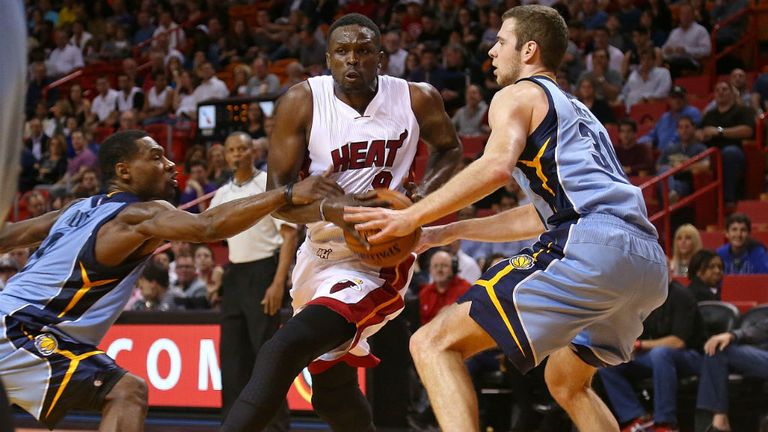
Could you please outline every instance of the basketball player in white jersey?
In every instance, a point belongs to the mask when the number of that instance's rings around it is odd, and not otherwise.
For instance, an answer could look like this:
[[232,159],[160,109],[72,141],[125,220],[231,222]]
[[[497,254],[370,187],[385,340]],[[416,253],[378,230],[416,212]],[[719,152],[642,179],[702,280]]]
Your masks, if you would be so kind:
[[346,218],[361,230],[382,229],[368,240],[372,243],[386,235],[405,235],[417,227],[465,207],[510,181],[513,175],[532,198],[533,203],[487,218],[464,221],[427,231],[427,242],[440,245],[459,237],[483,241],[512,241],[540,234],[537,243],[488,269],[466,294],[411,337],[411,349],[417,369],[427,389],[442,430],[462,432],[479,431],[477,400],[463,360],[489,348],[499,346],[521,372],[526,372],[550,356],[544,375],[551,393],[581,431],[617,431],[619,426],[606,406],[589,387],[597,368],[629,361],[646,316],[665,301],[667,286],[666,260],[655,229],[648,220],[641,191],[626,179],[604,127],[583,104],[559,88],[554,77],[567,45],[567,25],[554,9],[537,5],[514,7],[505,13],[495,46],[490,50],[498,83],[503,86],[489,106],[489,122],[492,130],[483,156],[459,173],[443,187],[405,210],[349,208]]
[[[0,26],[3,30],[4,43],[0,45],[0,103],[0,227],[1,229],[7,217],[17,186],[17,180],[20,168],[19,164],[22,140],[24,97],[26,77],[26,67],[27,49],[25,23],[22,0],[12,0],[0,15]],[[0,432],[12,430],[13,428],[2,382],[0,380]]]
[[[379,29],[369,18],[351,13],[341,18],[330,27],[326,59],[332,75],[312,78],[291,88],[278,104],[268,163],[268,188],[276,188],[296,180],[302,167],[310,173],[332,170],[330,175],[348,194],[359,194],[376,188],[399,189],[408,175],[420,137],[429,145],[430,156],[424,182],[415,193],[424,194],[444,183],[453,173],[461,155],[460,145],[438,92],[430,86],[378,74],[382,55]],[[279,217],[291,222],[308,224],[307,241],[300,247],[293,275],[292,297],[295,316],[260,349],[252,378],[229,413],[223,427],[225,431],[261,431],[271,418],[295,377],[308,365],[312,378],[314,410],[337,432],[365,432],[373,430],[370,406],[358,387],[356,367],[373,367],[378,361],[370,352],[366,339],[402,311],[404,293],[411,275],[414,255],[394,268],[379,268],[364,264],[354,257],[342,239],[343,207],[356,202],[348,196],[328,199],[316,205],[296,206],[276,213]]]

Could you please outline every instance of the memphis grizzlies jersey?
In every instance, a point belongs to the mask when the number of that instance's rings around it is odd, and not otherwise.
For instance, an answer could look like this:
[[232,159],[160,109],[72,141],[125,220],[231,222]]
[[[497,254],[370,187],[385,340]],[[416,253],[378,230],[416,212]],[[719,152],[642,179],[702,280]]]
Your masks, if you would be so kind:
[[611,214],[650,234],[657,235],[655,228],[648,220],[642,192],[629,182],[616,155],[606,130],[585,105],[559,88],[552,80],[542,76],[521,79],[537,83],[546,93],[549,109],[541,124],[529,135],[524,149],[518,161],[514,176],[520,185],[528,192],[537,210],[549,229],[591,213]]
[[113,267],[100,265],[95,258],[95,244],[99,228],[112,219],[129,204],[139,199],[127,192],[107,195],[97,195],[72,205],[60,216],[39,248],[30,258],[25,268],[9,280],[6,286],[0,293],[0,316],[9,315],[36,330],[53,332],[64,338],[93,345],[97,345],[122,311],[129,298],[133,287],[144,266],[145,258]]

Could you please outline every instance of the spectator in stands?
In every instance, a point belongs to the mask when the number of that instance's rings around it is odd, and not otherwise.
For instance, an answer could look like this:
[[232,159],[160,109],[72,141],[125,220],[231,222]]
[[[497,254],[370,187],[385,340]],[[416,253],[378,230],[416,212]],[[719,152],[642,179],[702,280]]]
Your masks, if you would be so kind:
[[28,123],[30,133],[28,138],[24,141],[24,145],[32,154],[36,160],[40,160],[44,154],[48,151],[50,137],[44,134],[41,120],[37,118],[32,118]]
[[136,112],[132,109],[128,109],[128,110],[121,112],[119,116],[118,126],[118,130],[121,131],[136,129],[138,124]]
[[223,268],[215,263],[212,249],[208,246],[203,244],[196,247],[194,252],[195,264],[198,277],[206,283],[207,291],[207,297],[209,304],[216,307],[220,301],[220,289],[224,272]]
[[670,260],[670,277],[688,277],[689,264],[692,256],[702,249],[702,242],[700,234],[697,228],[691,224],[682,224],[675,232],[673,246],[672,257]]
[[46,195],[39,191],[35,190],[30,192],[25,196],[26,206],[29,213],[29,218],[33,218],[41,216],[49,211],[49,204]]
[[84,172],[90,169],[94,170],[98,168],[98,160],[96,155],[88,148],[86,140],[81,130],[72,131],[71,141],[75,156],[69,159],[67,165],[66,181],[70,184],[75,184],[79,182]]
[[97,172],[92,169],[87,169],[83,171],[80,182],[73,187],[73,192],[76,198],[86,198],[101,193],[101,184]]
[[265,98],[272,98],[278,95],[281,87],[279,78],[274,74],[269,72],[266,58],[262,56],[258,56],[253,61],[251,65],[252,75],[248,82],[248,92],[251,96]]
[[461,243],[459,239],[446,246],[445,250],[458,260],[458,271],[456,275],[465,280],[473,283],[478,279],[479,279],[482,273],[478,264],[473,258],[460,249]]
[[193,256],[188,253],[182,253],[176,257],[175,261],[176,280],[171,283],[170,290],[175,305],[187,310],[200,309],[208,309],[209,305],[207,299],[207,287],[204,281],[197,276]]
[[231,30],[226,38],[227,46],[235,51],[234,61],[240,61],[247,57],[252,57],[252,53],[255,49],[253,40],[249,32],[246,20],[243,18],[235,19],[235,20]]
[[153,262],[147,264],[137,282],[140,293],[140,297],[133,305],[131,310],[136,311],[143,311],[162,312],[175,309],[174,299],[172,294],[169,290],[169,276],[167,270],[158,265]]
[[751,221],[749,217],[742,213],[733,213],[726,218],[726,228],[725,233],[728,243],[718,248],[717,253],[723,260],[725,274],[761,274],[768,273],[768,256],[765,245],[755,240],[750,236],[751,230]]
[[7,254],[3,254],[5,255],[0,255],[0,291],[3,289],[9,279],[21,270],[17,262]]
[[723,262],[719,255],[713,251],[706,249],[701,249],[691,257],[688,269],[687,276],[690,281],[688,288],[695,298],[697,302],[716,300],[721,300],[721,285],[723,278]]
[[668,100],[669,111],[665,112],[659,119],[649,133],[638,139],[638,143],[648,143],[662,151],[667,147],[679,140],[678,131],[679,126],[678,122],[680,118],[687,117],[692,120],[695,128],[701,121],[701,113],[698,108],[692,106],[687,103],[687,93],[684,87],[680,86],[674,86],[670,91]]
[[64,188],[53,188],[50,190],[51,206],[51,210],[60,210],[68,204],[75,199],[74,194]]
[[731,206],[735,204],[741,184],[745,163],[745,158],[741,145],[741,140],[751,138],[754,134],[755,115],[751,108],[743,106],[737,103],[737,95],[731,84],[724,82],[720,82],[715,85],[715,96],[716,108],[705,113],[697,137],[709,147],[718,147],[722,154],[724,199],[727,206]]
[[669,64],[674,77],[678,77],[685,71],[698,71],[701,66],[701,61],[711,54],[711,39],[709,34],[703,26],[695,22],[693,8],[689,3],[681,3],[678,10],[679,26],[673,29],[662,49],[665,61]]
[[150,14],[146,11],[139,11],[137,14],[137,18],[136,29],[133,34],[132,41],[133,45],[137,46],[151,39],[155,32],[156,28],[151,19]]
[[599,99],[596,96],[595,88],[598,86],[593,78],[585,77],[579,81],[576,94],[578,98],[595,116],[601,123],[606,124],[616,123],[616,118],[610,106],[605,100]]
[[389,56],[389,60],[388,67],[383,72],[388,75],[398,77],[403,77],[405,70],[405,63],[408,53],[401,45],[401,40],[399,32],[392,30],[383,35],[382,40],[382,45],[383,49]]
[[436,251],[430,259],[429,272],[432,282],[421,288],[419,295],[420,323],[423,325],[430,321],[445,307],[453,303],[470,288],[471,284],[466,280],[461,278],[457,272],[459,265],[458,260],[454,258],[446,251]]
[[[625,425],[622,430],[631,431],[653,430],[661,432],[677,431],[677,395],[678,377],[698,374],[702,358],[700,351],[704,337],[703,328],[696,300],[691,292],[673,280],[669,286],[669,294],[664,304],[650,314],[643,324],[643,333],[634,345],[634,358],[630,362],[615,366],[598,369],[598,374],[602,380],[606,393],[620,424]],[[653,380],[653,416],[648,415],[638,399],[630,380],[650,375]]]
[[292,62],[286,66],[286,74],[287,76],[284,84],[280,90],[281,94],[288,90],[291,87],[296,84],[303,82],[306,78],[304,69],[302,65],[298,62]]
[[762,73],[758,75],[753,84],[752,91],[752,100],[750,104],[757,113],[768,111],[768,73]]
[[213,66],[210,62],[205,62],[198,68],[198,75],[201,81],[193,93],[194,100],[198,103],[211,99],[223,99],[228,97],[229,91],[225,83],[216,76]]
[[117,108],[120,113],[124,112],[128,110],[132,110],[141,111],[144,105],[144,94],[141,88],[135,86],[135,83],[130,80],[126,74],[120,73],[118,76],[118,87]]
[[[53,81],[45,75],[47,75],[45,63],[41,62],[36,62],[31,65],[31,78],[27,85],[27,90],[25,100],[25,111],[26,117],[32,117],[37,103],[43,100],[43,89]],[[52,100],[56,100],[53,95],[49,94],[48,98]]]
[[[696,139],[696,130],[694,122],[690,117],[682,116],[678,120],[678,124],[677,141],[664,148],[657,162],[657,173],[661,174],[680,165],[700,153],[706,151],[706,146]],[[700,162],[693,165],[683,171],[668,178],[669,190],[669,199],[671,203],[676,203],[679,199],[688,195],[693,191],[693,175],[695,172],[709,168],[709,160],[705,159]]]
[[232,171],[228,165],[225,156],[224,147],[220,144],[213,144],[208,150],[207,158],[208,166],[208,180],[218,187],[229,181],[232,175]]
[[300,33],[300,45],[298,53],[298,57],[300,62],[304,67],[308,68],[314,65],[325,65],[326,46],[325,42],[318,39],[315,35],[316,28],[309,26],[305,26]]
[[605,50],[608,54],[608,69],[615,71],[620,74],[624,57],[624,53],[619,49],[609,44],[609,35],[608,30],[604,27],[599,27],[593,32],[594,36],[593,43],[593,52],[586,56],[586,68],[589,72],[593,70],[593,53],[597,50]]
[[49,77],[53,78],[57,78],[67,74],[78,68],[82,68],[84,64],[82,53],[79,48],[73,45],[69,44],[67,33],[63,30],[57,30],[54,34],[54,39],[56,46],[49,55],[46,62],[46,67]]
[[607,22],[608,16],[604,11],[598,9],[596,0],[583,0],[581,3],[581,14],[579,18],[587,30],[592,31],[604,26]]
[[452,119],[456,131],[459,135],[466,136],[488,135],[490,130],[485,119],[488,107],[487,103],[483,100],[481,88],[474,84],[470,84],[465,91],[465,105],[457,110]]
[[651,38],[650,29],[644,26],[637,26],[632,31],[632,38],[633,46],[625,52],[621,71],[622,77],[627,78],[631,72],[636,71],[640,64],[640,58],[639,51],[645,49],[651,49],[654,53],[654,64],[657,66],[662,66],[662,53],[660,48],[654,46]]
[[629,44],[627,32],[622,32],[621,23],[618,16],[614,13],[610,14],[605,26],[608,31],[608,37],[609,45],[613,46],[624,52],[627,50]]
[[623,168],[626,175],[631,176],[648,175],[653,173],[654,169],[654,162],[652,152],[650,146],[645,144],[638,144],[636,138],[637,126],[633,120],[629,119],[624,119],[619,122],[619,141],[615,147],[617,157]]
[[67,99],[59,99],[54,104],[49,111],[51,115],[43,121],[43,127],[44,133],[48,136],[53,136],[57,134],[63,134],[66,126],[66,120],[72,113],[72,109],[71,105]]
[[622,97],[629,111],[633,105],[638,103],[653,102],[661,100],[668,97],[672,85],[672,81],[669,70],[655,65],[654,52],[647,48],[639,51],[640,59],[640,66],[630,74],[628,79],[622,90]]
[[173,109],[176,115],[177,119],[182,121],[189,120],[195,120],[197,116],[197,102],[194,94],[195,86],[192,75],[189,71],[183,70],[180,74],[173,95]]
[[51,138],[48,142],[48,148],[39,161],[38,166],[38,174],[37,183],[43,185],[53,185],[57,183],[63,178],[66,173],[67,167],[67,149],[65,139],[62,135],[58,135]]
[[264,128],[264,113],[259,103],[260,102],[251,102],[248,107],[246,131],[254,139],[262,138],[266,136],[266,132]]
[[433,85],[438,91],[442,91],[445,87],[446,73],[444,68],[437,61],[438,52],[435,48],[427,47],[421,53],[418,67],[410,73],[407,80],[417,82],[426,82]]
[[173,90],[168,84],[168,80],[165,72],[157,72],[152,76],[154,84],[147,94],[142,111],[143,124],[146,125],[165,122],[172,108],[173,102]]
[[594,84],[595,96],[596,99],[604,100],[609,103],[613,103],[621,91],[623,80],[619,72],[609,68],[608,61],[608,51],[599,47],[590,54],[593,62],[593,66],[591,70],[586,70],[579,76],[579,82],[585,79],[591,79]]
[[159,17],[158,25],[153,34],[153,38],[156,38],[161,35],[165,35],[168,36],[168,48],[179,50],[184,48],[185,44],[185,34],[182,28],[175,23],[172,16],[172,11],[170,10],[170,6],[165,6],[161,5],[160,7],[161,11]]
[[619,9],[617,13],[617,16],[621,25],[621,29],[626,33],[634,31],[639,22],[641,13],[632,0],[619,0],[618,3]]
[[95,119],[100,126],[110,125],[114,124],[117,117],[116,111],[117,101],[119,94],[116,90],[112,89],[106,76],[99,76],[96,81],[96,88],[98,93],[91,103],[91,112],[95,115]]
[[729,400],[729,374],[736,373],[749,378],[760,378],[764,380],[768,378],[768,319],[764,314],[761,318],[742,325],[741,328],[711,336],[704,345],[704,351],[705,355],[702,363],[698,389],[697,408],[708,411],[714,414],[711,425],[706,432],[723,432],[732,430],[728,416]]
[[[202,197],[207,194],[216,190],[216,185],[208,181],[208,167],[205,160],[192,160],[186,167],[190,175],[185,187],[179,198],[179,204],[185,204]],[[205,202],[201,202],[187,209],[188,212],[195,213],[199,213],[206,210],[209,202]]]
[[77,120],[77,124],[81,127],[87,123],[93,123],[93,114],[91,111],[91,102],[87,98],[83,97],[83,90],[80,84],[75,83],[70,86],[69,93],[69,101],[72,107],[72,113]]
[[[729,81],[737,93],[738,96],[737,103],[752,108],[757,115],[762,112],[762,109],[758,103],[753,103],[753,92],[747,85],[747,79],[746,72],[740,68],[734,68],[729,75]],[[704,109],[705,112],[715,108],[717,103],[713,99]],[[759,96],[754,99],[759,102]]]
[[251,69],[249,66],[242,64],[237,64],[233,70],[233,80],[230,92],[230,97],[235,97],[248,96],[249,92],[248,83],[251,77]]

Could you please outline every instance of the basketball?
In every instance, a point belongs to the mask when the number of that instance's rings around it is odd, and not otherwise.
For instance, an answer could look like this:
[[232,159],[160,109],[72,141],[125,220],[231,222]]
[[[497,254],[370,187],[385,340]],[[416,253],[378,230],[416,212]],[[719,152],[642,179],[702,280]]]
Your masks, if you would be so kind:
[[[347,245],[360,260],[368,264],[383,267],[389,267],[397,265],[405,259],[412,251],[415,247],[420,237],[421,232],[421,228],[419,228],[408,235],[401,237],[392,237],[381,243],[371,245],[370,249],[368,249],[345,231],[344,236]],[[377,198],[389,202],[392,209],[399,210],[409,207],[412,203],[408,197],[401,193],[396,191],[385,189],[377,189]],[[371,235],[375,234],[375,231],[362,231],[361,233],[366,239]]]

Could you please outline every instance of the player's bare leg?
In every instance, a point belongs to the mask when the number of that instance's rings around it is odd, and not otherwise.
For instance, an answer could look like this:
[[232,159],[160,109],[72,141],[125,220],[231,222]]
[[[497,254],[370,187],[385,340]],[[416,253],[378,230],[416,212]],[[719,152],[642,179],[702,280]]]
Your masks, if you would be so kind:
[[111,431],[140,432],[144,430],[144,422],[147,411],[147,386],[143,379],[127,372],[107,395],[104,407],[102,409],[102,419],[99,430],[104,432]]
[[587,364],[582,360],[568,347],[564,347],[550,355],[545,372],[545,378],[549,391],[558,403],[568,414],[579,430],[584,431],[607,432],[614,432],[619,430],[618,424],[608,408],[591,388],[591,381],[597,369]]
[[469,316],[470,302],[449,306],[430,322],[415,333],[410,342],[410,348],[418,373],[427,390],[434,412],[443,431],[471,432],[479,430],[478,407],[477,397],[464,361],[473,355],[496,346],[496,342]]

